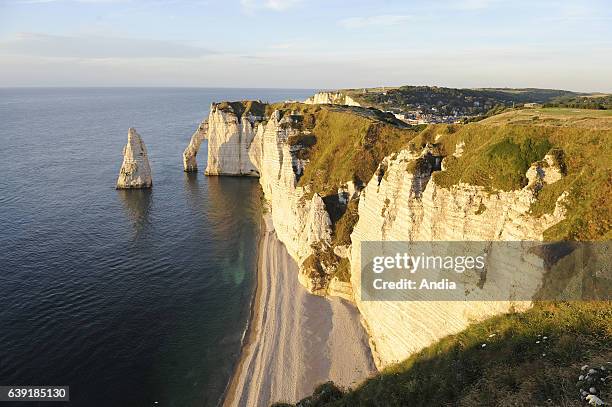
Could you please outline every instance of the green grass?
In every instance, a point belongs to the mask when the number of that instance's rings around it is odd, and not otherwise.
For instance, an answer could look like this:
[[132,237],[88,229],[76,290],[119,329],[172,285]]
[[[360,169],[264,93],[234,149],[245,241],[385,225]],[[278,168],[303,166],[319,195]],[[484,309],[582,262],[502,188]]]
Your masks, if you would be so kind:
[[[588,364],[596,366],[604,365],[612,358],[612,305],[608,302],[541,303],[525,313],[513,313],[497,316],[471,326],[457,335],[448,336],[398,364],[389,367],[352,390],[340,389],[328,383],[318,388],[314,395],[299,402],[304,406],[415,406],[525,406],[530,405],[581,406],[576,385],[581,365]],[[602,397],[609,395],[610,387],[598,386],[605,392]]]
[[351,245],[350,235],[359,218],[358,211],[358,199],[354,199],[348,203],[346,210],[340,218],[334,225],[334,237],[333,244],[334,246],[345,245]]
[[350,264],[349,260],[345,258],[341,258],[334,253],[332,247],[323,247],[320,245],[313,247],[313,253],[304,260],[302,264],[303,273],[311,280],[315,289],[326,289],[329,283],[333,277],[337,277],[341,281],[346,282],[350,282]]
[[612,110],[600,110],[582,109],[574,108],[552,107],[547,107],[545,108],[533,109],[537,112],[543,113],[547,115],[558,116],[567,117],[565,116],[576,117],[588,117],[603,118],[612,117]]
[[552,146],[548,140],[535,132],[520,132],[515,129],[506,129],[497,133],[499,139],[482,146],[476,151],[470,150],[466,152],[467,157],[452,161],[449,161],[448,170],[437,174],[435,179],[439,185],[448,187],[460,181],[470,184],[483,186],[490,190],[498,190],[507,191],[519,189],[527,185],[525,174],[532,163],[541,160]]

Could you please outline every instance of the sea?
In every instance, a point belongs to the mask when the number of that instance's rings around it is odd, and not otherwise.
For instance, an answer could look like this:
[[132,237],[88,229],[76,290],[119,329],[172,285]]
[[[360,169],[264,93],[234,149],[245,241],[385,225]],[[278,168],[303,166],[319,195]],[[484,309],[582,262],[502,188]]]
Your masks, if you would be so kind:
[[[315,90],[262,89],[157,88],[0,88],[0,386],[69,386],[70,403],[26,404],[46,406],[218,406],[238,359],[254,292],[258,238],[261,225],[261,192],[256,178],[204,176],[207,146],[205,141],[198,155],[199,173],[183,173],[182,154],[198,124],[207,116],[211,101],[257,99],[264,101],[303,100]],[[152,190],[115,190],[128,128],[135,127],[147,146],[153,177]]]

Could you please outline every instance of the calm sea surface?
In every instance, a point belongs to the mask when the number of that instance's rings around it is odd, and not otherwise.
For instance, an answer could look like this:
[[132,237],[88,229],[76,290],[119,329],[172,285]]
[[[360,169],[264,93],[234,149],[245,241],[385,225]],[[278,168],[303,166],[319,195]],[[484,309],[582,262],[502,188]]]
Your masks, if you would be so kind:
[[[308,90],[218,89],[0,89],[0,385],[70,385],[71,406],[215,406],[223,392],[239,352],[253,290],[257,242],[261,210],[257,179],[204,177],[206,143],[199,154],[200,174],[184,174],[181,155],[198,123],[207,115],[210,102],[222,100],[259,99],[266,101],[302,99],[313,93]],[[118,191],[114,189],[129,126],[137,127],[148,149],[154,185],[152,191]]]

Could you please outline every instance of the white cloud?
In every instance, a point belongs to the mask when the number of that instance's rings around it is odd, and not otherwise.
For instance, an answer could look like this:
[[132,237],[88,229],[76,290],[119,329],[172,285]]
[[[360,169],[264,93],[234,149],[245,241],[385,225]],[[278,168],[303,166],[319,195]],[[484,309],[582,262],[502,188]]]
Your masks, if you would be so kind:
[[295,44],[287,42],[285,42],[281,43],[271,44],[269,47],[270,49],[283,50],[289,49],[294,47],[295,45]]
[[500,0],[459,0],[454,2],[453,8],[464,10],[480,10],[488,8],[492,6]]
[[377,15],[379,16],[360,17],[356,17],[340,20],[338,24],[346,28],[360,28],[372,26],[390,26],[402,24],[409,21],[413,18],[408,15]]
[[20,33],[7,40],[0,40],[0,54],[66,58],[92,58],[96,59],[109,58],[193,58],[213,53],[211,51],[189,44],[158,40],[126,38],[91,36],[59,36],[35,33]]
[[299,3],[299,0],[267,0],[265,3],[265,7],[270,9],[277,10],[285,10],[294,6]]
[[299,4],[302,0],[240,0],[240,3],[243,10],[248,13],[252,13],[258,9],[267,9],[277,11],[284,11],[293,7]]

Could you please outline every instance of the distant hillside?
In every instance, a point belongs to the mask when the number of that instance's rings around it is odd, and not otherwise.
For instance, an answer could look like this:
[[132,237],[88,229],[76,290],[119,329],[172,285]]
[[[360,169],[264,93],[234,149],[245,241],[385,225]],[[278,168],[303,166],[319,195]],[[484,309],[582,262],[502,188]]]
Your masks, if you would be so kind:
[[587,109],[610,110],[612,109],[612,95],[606,94],[593,94],[595,95],[579,96],[565,96],[557,98],[549,102],[545,103],[544,107],[559,107],[572,108]]
[[527,103],[549,103],[561,98],[572,98],[585,95],[574,92],[562,90],[548,89],[525,88],[521,89],[503,88],[460,89],[431,86],[402,86],[393,88],[346,89],[341,90],[363,106],[399,112],[410,111],[419,111],[425,114],[431,114],[447,116],[475,116],[484,114],[495,108],[510,107]]

